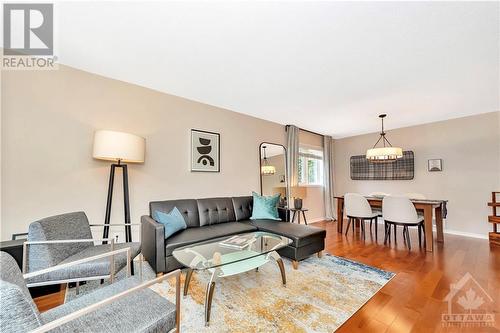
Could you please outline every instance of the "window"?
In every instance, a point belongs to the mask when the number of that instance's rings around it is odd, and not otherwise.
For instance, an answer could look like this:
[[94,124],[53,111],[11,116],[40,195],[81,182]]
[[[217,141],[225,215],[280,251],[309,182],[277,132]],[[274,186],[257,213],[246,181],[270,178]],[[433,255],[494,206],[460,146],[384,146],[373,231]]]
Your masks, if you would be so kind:
[[322,150],[314,149],[315,148],[300,147],[299,150],[298,173],[298,179],[299,185],[323,185],[323,154]]

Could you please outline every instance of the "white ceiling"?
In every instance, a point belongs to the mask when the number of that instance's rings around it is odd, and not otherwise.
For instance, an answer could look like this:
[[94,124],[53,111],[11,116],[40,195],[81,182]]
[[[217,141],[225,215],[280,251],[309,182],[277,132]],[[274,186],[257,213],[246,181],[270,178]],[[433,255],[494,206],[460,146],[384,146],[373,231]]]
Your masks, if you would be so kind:
[[238,2],[179,2],[75,3],[56,4],[56,50],[61,63],[106,76],[284,124],[294,124],[307,129],[339,137],[377,131],[379,127],[378,113],[388,113],[386,124],[388,129],[499,110],[499,26],[500,2]]

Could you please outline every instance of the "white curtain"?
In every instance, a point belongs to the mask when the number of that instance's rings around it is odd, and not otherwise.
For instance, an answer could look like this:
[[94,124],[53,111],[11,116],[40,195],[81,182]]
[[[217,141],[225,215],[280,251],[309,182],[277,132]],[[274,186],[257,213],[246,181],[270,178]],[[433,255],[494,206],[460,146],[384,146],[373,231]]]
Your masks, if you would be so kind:
[[[287,166],[287,191],[289,197],[292,189],[290,188],[298,186],[298,165],[299,143],[299,133],[300,129],[298,127],[291,125],[287,125],[287,158],[286,162]],[[290,196],[287,200],[290,206]]]
[[335,211],[334,190],[334,172],[333,149],[333,140],[331,136],[323,136],[323,147],[324,185],[324,196],[325,216],[327,220],[334,220],[336,215]]

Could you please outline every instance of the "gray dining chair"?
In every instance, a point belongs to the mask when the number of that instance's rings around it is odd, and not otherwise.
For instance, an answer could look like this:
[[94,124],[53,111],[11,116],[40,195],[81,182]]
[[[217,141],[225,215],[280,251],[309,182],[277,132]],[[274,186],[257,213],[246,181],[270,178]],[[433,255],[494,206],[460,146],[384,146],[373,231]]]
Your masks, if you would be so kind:
[[[115,273],[123,268],[140,253],[140,242],[119,243],[115,244],[114,239],[92,239],[91,227],[104,226],[100,224],[90,224],[84,212],[73,212],[41,219],[29,225],[28,240],[24,245],[22,271],[24,273],[37,271],[62,264],[101,254],[111,250],[120,249],[127,247],[131,249],[129,259],[124,252],[114,258],[115,265],[111,265],[107,258],[103,258],[77,265],[73,265],[67,268],[38,275],[27,279],[28,287],[75,282],[78,288],[80,282],[99,279],[112,279]],[[111,243],[95,245],[94,242],[108,241]],[[124,226],[112,224],[110,226]]]
[[[0,250],[0,293],[2,297],[0,304],[0,332],[5,333],[31,332],[35,333],[50,332],[108,332],[112,333],[135,332],[168,332],[172,330],[179,332],[180,324],[180,269],[155,279],[142,283],[138,277],[129,277],[98,289],[88,294],[42,313],[39,312],[29,292],[25,279],[26,275],[35,276],[37,272],[30,273],[23,276],[15,260],[6,252]],[[175,276],[176,280],[176,304],[172,303],[148,288],[153,285]],[[108,256],[113,257],[130,251],[130,247],[101,254],[96,257]],[[46,271],[52,271],[78,264],[74,262],[55,266],[41,271],[42,275]],[[80,261],[89,261],[95,257],[89,257]]]

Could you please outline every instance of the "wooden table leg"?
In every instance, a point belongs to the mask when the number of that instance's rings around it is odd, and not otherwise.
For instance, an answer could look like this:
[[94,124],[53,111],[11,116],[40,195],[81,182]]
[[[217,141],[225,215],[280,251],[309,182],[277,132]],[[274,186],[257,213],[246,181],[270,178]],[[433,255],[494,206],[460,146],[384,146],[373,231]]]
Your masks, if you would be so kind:
[[432,212],[433,211],[432,206],[429,205],[424,208],[424,219],[425,231],[426,247],[426,251],[431,252],[433,251],[433,237],[432,218],[433,215]]
[[304,221],[305,225],[308,225],[305,214],[305,211],[302,211]]
[[443,227],[442,209],[441,206],[439,206],[435,208],[436,225],[437,231],[437,241],[440,242],[444,242]]
[[344,232],[343,231],[343,199],[337,198],[337,231],[340,233]]

